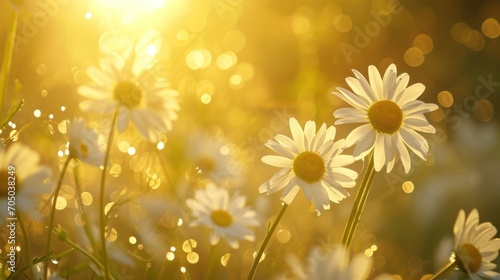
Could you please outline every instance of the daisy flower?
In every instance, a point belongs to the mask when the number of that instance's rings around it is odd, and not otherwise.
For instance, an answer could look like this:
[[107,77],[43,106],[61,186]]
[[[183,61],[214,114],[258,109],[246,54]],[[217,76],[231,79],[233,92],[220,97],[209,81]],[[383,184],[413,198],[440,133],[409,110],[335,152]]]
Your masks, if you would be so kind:
[[252,226],[258,226],[259,222],[256,218],[256,212],[245,206],[246,200],[244,196],[235,195],[230,198],[227,190],[223,188],[219,188],[212,184],[207,184],[206,189],[197,190],[195,194],[195,199],[187,199],[186,203],[195,219],[190,226],[202,225],[212,229],[210,236],[210,244],[214,245],[218,243],[222,236],[232,248],[236,249],[240,246],[238,240],[243,240],[254,241],[254,233],[247,227]]
[[204,178],[209,178],[214,182],[220,186],[230,183],[232,187],[239,186],[243,183],[244,179],[242,175],[242,164],[235,158],[235,154],[229,147],[226,140],[218,136],[200,132],[197,132],[190,136],[187,141],[186,156],[191,161],[192,169],[197,177]]
[[497,228],[488,222],[479,224],[479,215],[477,210],[474,208],[466,219],[464,210],[460,210],[453,229],[455,239],[454,244],[454,248],[459,268],[466,272],[471,279],[476,280],[480,280],[483,278],[500,279],[500,274],[491,270],[497,266],[491,262],[498,256],[500,248],[500,239],[496,238],[492,239],[497,232]]
[[177,119],[177,113],[179,106],[177,98],[179,92],[170,88],[168,83],[157,78],[147,80],[151,74],[145,71],[134,75],[129,65],[118,55],[114,54],[100,60],[100,68],[92,67],[87,68],[87,74],[94,83],[78,87],[79,94],[90,99],[80,103],[79,106],[82,111],[90,113],[111,113],[118,107],[119,115],[117,126],[119,131],[125,130],[130,122],[134,124],[135,128],[148,140],[152,142],[158,142],[167,131],[171,130],[173,121]]
[[326,248],[319,247],[314,247],[310,252],[306,262],[307,266],[302,265],[293,255],[287,259],[289,265],[292,269],[299,279],[305,279],[316,280],[325,279],[348,280],[367,280],[372,270],[373,260],[361,253],[355,255],[346,267],[347,258],[344,247],[340,245],[336,246],[329,246]]
[[417,132],[435,133],[435,128],[429,124],[423,113],[427,113],[438,109],[437,105],[415,100],[425,91],[425,86],[419,83],[408,86],[409,80],[409,75],[405,73],[398,76],[396,67],[393,63],[386,69],[383,79],[374,65],[368,67],[369,81],[360,73],[356,70],[352,70],[356,78],[352,77],[346,78],[346,82],[354,92],[339,87],[334,94],[355,108],[343,108],[336,110],[333,114],[335,118],[340,118],[334,124],[358,123],[362,125],[353,130],[346,138],[345,147],[356,145],[353,154],[356,160],[363,158],[373,150],[374,154],[374,166],[376,171],[380,171],[385,164],[388,173],[392,170],[397,158],[401,160],[406,173],[410,171],[411,163],[408,148],[425,161],[429,148],[427,140]]
[[69,136],[69,147],[70,155],[92,165],[99,166],[103,164],[104,156],[105,144],[103,136],[97,133],[95,129],[90,128],[86,127],[84,119],[79,118],[70,123],[69,124],[68,134]]
[[[0,147],[0,182],[3,182],[0,188],[0,220],[5,221],[7,216],[7,210],[8,198],[10,196],[7,182],[12,181],[9,178],[15,177],[15,188],[16,210],[24,213],[35,219],[40,218],[37,209],[41,201],[40,197],[46,194],[50,194],[53,186],[49,179],[53,173],[48,167],[39,165],[40,157],[35,151],[19,143],[13,143],[6,149]],[[8,169],[11,166],[15,168],[14,172]]]
[[284,188],[281,198],[285,204],[290,204],[299,190],[303,190],[308,200],[313,202],[319,214],[322,210],[330,209],[330,201],[337,203],[350,195],[344,188],[351,188],[355,186],[355,180],[358,174],[354,171],[343,167],[354,162],[353,156],[340,154],[345,144],[344,139],[334,142],[336,131],[334,126],[327,127],[324,123],[316,133],[316,123],[308,120],[303,131],[296,118],[289,118],[290,129],[293,139],[281,134],[275,136],[275,141],[270,140],[265,145],[281,155],[267,155],[261,158],[264,163],[281,168],[270,180],[262,184],[259,188],[259,192],[271,194]]

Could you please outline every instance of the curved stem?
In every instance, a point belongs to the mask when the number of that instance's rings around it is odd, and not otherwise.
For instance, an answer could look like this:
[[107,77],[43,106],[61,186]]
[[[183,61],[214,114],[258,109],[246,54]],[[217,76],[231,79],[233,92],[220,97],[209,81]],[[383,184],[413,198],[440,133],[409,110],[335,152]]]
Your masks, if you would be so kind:
[[66,239],[65,242],[66,242],[75,249],[80,252],[87,257],[95,264],[101,269],[104,270],[104,268],[103,264],[100,263],[98,259],[97,259],[78,245],[69,239]]
[[110,279],[110,271],[106,243],[106,236],[105,227],[106,223],[105,198],[105,186],[107,169],[111,148],[113,141],[114,132],[119,112],[118,109],[114,113],[109,133],[106,153],[104,159],[103,167],[102,172],[100,190],[100,226],[100,234],[102,254],[104,269],[104,279]]
[[450,271],[455,269],[457,266],[457,262],[455,261],[451,262],[450,262],[442,268],[428,280],[433,280],[437,279],[441,276],[444,275]]
[[17,29],[19,12],[18,9],[14,9],[10,23],[9,30],[4,47],[4,51],[2,65],[0,75],[0,122],[3,116],[3,108],[6,94],[8,86],[8,82],[12,61],[13,54],[15,45],[16,31]]
[[269,229],[264,239],[263,243],[262,243],[256,256],[254,259],[252,266],[247,279],[249,280],[253,279],[254,276],[258,265],[266,247],[272,235],[276,228],[284,213],[288,206],[287,204],[283,204],[283,205],[277,217],[272,225]]
[[362,213],[367,200],[370,189],[374,178],[375,172],[374,165],[373,152],[372,152],[361,184],[355,199],[355,201],[348,221],[342,237],[342,243],[345,247],[346,252],[348,253],[350,248],[355,231],[360,219],[361,213]]
[[[45,256],[49,256],[51,248],[51,242],[52,232],[54,221],[57,201],[58,195],[62,185],[62,182],[68,166],[73,157],[71,155],[66,158],[66,159],[63,165],[60,176],[58,180],[56,188],[52,197],[52,207],[50,211],[50,215],[48,229],[49,229],[48,234],[47,241],[46,252]],[[49,257],[45,258],[44,267],[44,279],[47,279],[48,273]]]
[[30,267],[31,276],[34,277],[32,261],[30,251],[30,246],[26,229],[21,217],[20,213],[17,213],[17,216],[16,216],[19,222],[23,236],[25,244],[25,249],[29,263]]

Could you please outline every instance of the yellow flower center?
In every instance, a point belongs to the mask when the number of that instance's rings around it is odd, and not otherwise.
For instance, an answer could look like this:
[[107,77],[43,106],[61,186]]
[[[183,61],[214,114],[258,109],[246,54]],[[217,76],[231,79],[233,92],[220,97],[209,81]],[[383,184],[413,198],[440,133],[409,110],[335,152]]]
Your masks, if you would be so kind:
[[460,246],[457,250],[458,262],[460,267],[473,273],[474,273],[480,270],[482,263],[482,258],[481,254],[477,248],[473,245],[469,243],[465,243]]
[[82,156],[86,158],[89,156],[89,149],[84,143],[80,142],[79,143],[79,149]]
[[368,111],[368,117],[370,122],[375,130],[382,133],[392,134],[396,132],[400,127],[402,123],[403,117],[403,113],[400,107],[395,103],[391,101],[387,100],[378,101],[371,105]]
[[318,154],[314,152],[306,151],[296,156],[293,163],[293,169],[296,176],[308,183],[313,183],[318,181],[322,178],[326,171],[325,163],[322,157]]
[[207,173],[215,170],[215,163],[213,159],[209,157],[203,156],[198,159],[196,166],[201,172]]
[[128,107],[129,108],[135,108],[139,106],[142,99],[142,93],[140,89],[133,83],[129,82],[119,82],[116,86],[114,90],[114,97],[120,104]]
[[227,227],[231,225],[233,221],[233,219],[232,217],[227,211],[223,210],[214,210],[211,214],[211,218],[214,223],[219,226],[223,227]]

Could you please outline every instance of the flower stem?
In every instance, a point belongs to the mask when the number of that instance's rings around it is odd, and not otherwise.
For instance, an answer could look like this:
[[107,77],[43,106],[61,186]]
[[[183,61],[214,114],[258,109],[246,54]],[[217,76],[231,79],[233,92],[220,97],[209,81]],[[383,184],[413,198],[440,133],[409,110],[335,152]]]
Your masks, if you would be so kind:
[[78,172],[79,166],[77,160],[76,163],[74,170],[74,177],[76,192],[77,192],[76,199],[79,206],[79,211],[84,223],[84,228],[85,232],[94,252],[98,251],[97,248],[98,245],[96,243],[90,227],[91,224],[88,216],[86,215],[85,210],[85,206],[82,201],[82,197],[81,196],[82,192],[79,179]]
[[214,264],[215,257],[216,245],[212,245],[210,251],[208,259],[208,267],[204,277],[205,280],[212,279],[211,276]]
[[110,271],[106,243],[106,234],[105,230],[106,222],[105,199],[105,185],[106,179],[107,167],[109,160],[111,148],[113,141],[113,137],[115,128],[119,113],[118,108],[114,113],[112,121],[108,138],[107,148],[104,160],[101,179],[100,192],[100,234],[102,254],[104,270],[104,279],[106,280],[110,279]]
[[11,19],[7,37],[6,40],[4,49],[3,60],[0,75],[0,122],[3,116],[3,108],[6,94],[8,86],[8,81],[12,60],[15,43],[16,32],[18,23],[18,17],[19,13],[18,9],[14,9]]
[[269,229],[264,239],[263,243],[262,243],[256,256],[254,259],[252,266],[247,279],[249,280],[253,279],[254,276],[262,255],[272,235],[276,228],[284,213],[288,206],[287,204],[283,204],[283,205],[277,217],[272,225]]
[[24,240],[25,244],[25,249],[30,265],[30,269],[31,275],[34,279],[33,267],[31,264],[32,261],[30,251],[30,244],[28,240],[28,236],[25,225],[24,224],[21,217],[20,213],[17,213],[17,217],[20,225]]
[[447,264],[440,270],[429,279],[429,280],[433,280],[437,279],[441,276],[444,275],[450,271],[455,269],[457,266],[457,262],[455,261],[451,262],[450,262]]
[[373,154],[372,152],[362,181],[354,202],[354,204],[348,221],[342,237],[342,243],[345,247],[346,252],[350,252],[349,251],[355,231],[367,200],[368,196],[375,174]]
[[[54,223],[55,214],[58,195],[60,191],[62,184],[63,179],[69,164],[73,157],[71,155],[66,158],[64,163],[55,189],[52,198],[52,207],[50,211],[49,223],[48,228],[49,229],[48,233],[46,251],[46,256],[49,256],[51,249],[51,243],[52,231]],[[46,257],[44,265],[44,279],[47,279],[49,262],[50,257]]]

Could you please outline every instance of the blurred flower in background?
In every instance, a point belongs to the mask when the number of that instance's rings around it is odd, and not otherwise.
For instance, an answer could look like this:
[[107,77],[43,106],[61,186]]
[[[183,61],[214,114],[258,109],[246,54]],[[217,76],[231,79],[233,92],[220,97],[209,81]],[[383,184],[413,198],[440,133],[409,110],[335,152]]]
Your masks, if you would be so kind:
[[53,183],[51,180],[52,172],[48,167],[40,164],[40,156],[32,149],[20,143],[13,143],[7,148],[0,148],[0,177],[4,185],[0,190],[0,204],[1,208],[0,213],[0,217],[4,223],[7,217],[7,201],[8,193],[7,184],[10,181],[8,177],[14,177],[15,186],[15,200],[14,209],[33,219],[41,219],[40,211],[42,204],[42,197],[48,194],[52,191]]
[[289,256],[288,261],[289,265],[299,279],[309,279],[313,280],[326,279],[353,280],[367,280],[372,271],[373,260],[361,253],[356,255],[349,261],[344,247],[339,244],[330,244],[322,247],[315,247],[311,249],[304,266],[292,255]]
[[211,229],[210,240],[210,245],[216,245],[222,237],[232,248],[237,249],[239,246],[239,240],[243,240],[254,241],[254,233],[248,227],[258,226],[259,223],[256,217],[256,212],[245,206],[246,202],[246,198],[239,195],[234,195],[230,197],[227,189],[216,187],[213,183],[208,183],[205,188],[195,192],[195,199],[187,199],[185,204],[190,208],[192,216],[196,219],[191,222],[191,226],[203,225]]
[[136,129],[148,140],[152,142],[157,142],[161,140],[164,134],[172,128],[172,123],[177,117],[177,113],[179,106],[177,99],[178,92],[170,88],[168,83],[164,81],[155,80],[150,84],[140,84],[141,75],[148,75],[148,73],[141,73],[137,76],[132,73],[131,65],[125,65],[133,62],[134,57],[132,54],[128,59],[133,61],[125,61],[115,53],[106,58],[101,58],[100,64],[100,68],[91,67],[87,69],[87,74],[95,84],[80,86],[78,90],[79,94],[91,99],[80,103],[80,108],[82,111],[96,114],[111,114],[115,109],[118,110],[118,130],[123,132],[131,121],[134,124]]
[[454,248],[459,268],[465,271],[471,279],[479,280],[483,277],[491,279],[500,279],[500,274],[492,270],[497,266],[490,261],[495,260],[498,255],[500,248],[500,239],[496,238],[493,239],[497,232],[497,228],[488,222],[479,224],[479,215],[477,210],[474,208],[466,218],[465,211],[460,210],[453,229],[455,237]]
[[69,154],[82,161],[99,167],[103,164],[105,147],[106,146],[103,135],[98,134],[96,130],[87,127],[84,118],[76,118],[73,122],[66,124],[70,127],[68,128],[69,144]]

